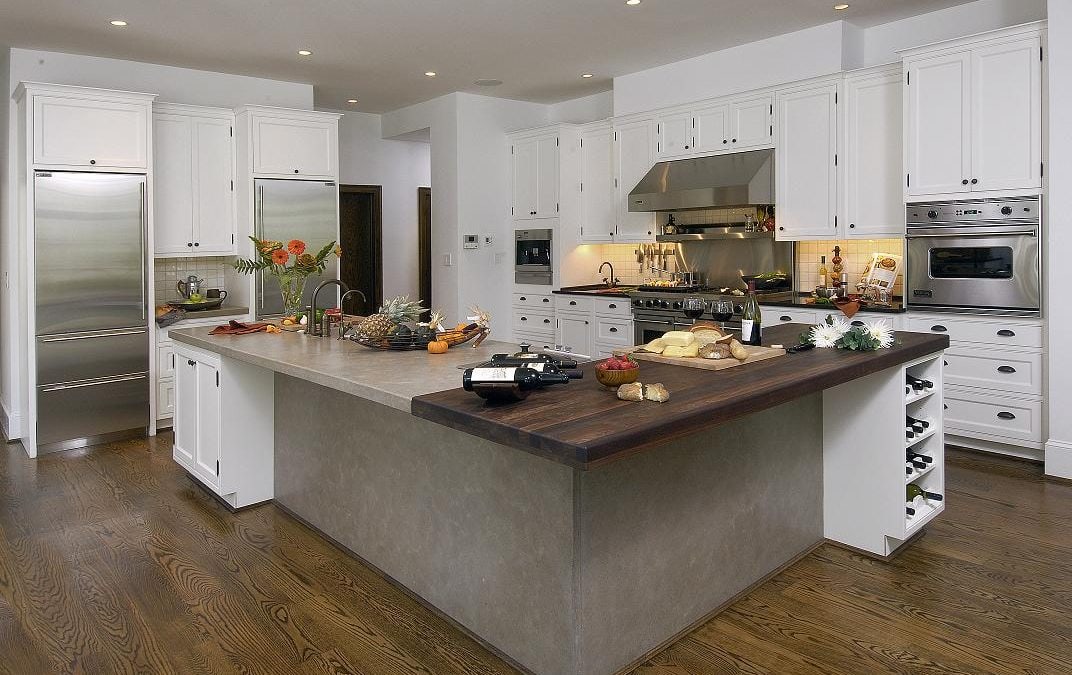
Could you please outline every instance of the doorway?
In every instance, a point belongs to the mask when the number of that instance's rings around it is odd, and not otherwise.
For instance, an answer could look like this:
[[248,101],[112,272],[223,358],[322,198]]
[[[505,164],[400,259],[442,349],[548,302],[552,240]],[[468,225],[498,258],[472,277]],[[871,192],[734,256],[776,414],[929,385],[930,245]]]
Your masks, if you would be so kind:
[[377,185],[339,185],[340,243],[343,250],[340,267],[340,279],[351,289],[358,289],[365,295],[366,301],[355,295],[347,299],[342,310],[348,314],[369,315],[382,305],[383,285],[382,240],[382,187]]
[[430,309],[432,305],[431,256],[431,221],[432,217],[431,208],[431,187],[419,187],[418,192],[418,227],[419,231],[418,244],[419,284],[419,298],[422,302],[422,306]]

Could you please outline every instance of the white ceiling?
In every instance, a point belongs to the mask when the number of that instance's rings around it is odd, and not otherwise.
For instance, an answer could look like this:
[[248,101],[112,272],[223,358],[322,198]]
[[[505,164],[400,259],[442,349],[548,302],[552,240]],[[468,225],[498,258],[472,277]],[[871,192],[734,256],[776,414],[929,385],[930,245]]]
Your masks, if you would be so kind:
[[[623,0],[195,0],[176,2],[132,2],[125,0],[1,0],[0,5],[0,45],[126,59],[315,84],[317,106],[382,112],[454,91],[473,91],[495,96],[549,103],[609,90],[613,77],[763,38],[841,19],[868,26],[964,3],[968,0],[851,0],[850,10],[834,12],[834,0],[645,0],[637,7],[626,6]],[[501,79],[505,84],[491,89],[472,84],[479,78]],[[129,21],[126,29],[109,26],[111,18]],[[309,58],[296,55],[299,48],[315,52]],[[434,80],[422,74],[430,69],[439,73]],[[580,79],[583,72],[595,73],[592,79]],[[349,98],[360,99],[356,106],[346,105]]]

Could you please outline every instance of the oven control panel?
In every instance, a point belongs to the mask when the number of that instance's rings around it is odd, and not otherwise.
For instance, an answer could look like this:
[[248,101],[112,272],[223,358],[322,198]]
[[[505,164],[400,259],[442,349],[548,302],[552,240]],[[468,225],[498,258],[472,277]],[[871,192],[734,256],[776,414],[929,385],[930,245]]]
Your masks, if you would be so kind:
[[906,223],[908,227],[917,226],[932,226],[936,224],[1011,223],[1035,223],[1039,222],[1040,200],[1036,195],[1031,197],[909,204],[906,208]]

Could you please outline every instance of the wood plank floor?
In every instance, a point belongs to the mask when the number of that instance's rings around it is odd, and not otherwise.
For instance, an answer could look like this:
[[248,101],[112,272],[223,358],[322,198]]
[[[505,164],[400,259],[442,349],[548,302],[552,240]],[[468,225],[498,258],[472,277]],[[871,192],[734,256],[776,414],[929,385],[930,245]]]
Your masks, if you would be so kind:
[[[513,673],[512,669],[493,654],[274,506],[266,505],[233,515],[195,486],[170,459],[169,434],[155,440],[126,442],[29,461],[17,444],[0,449],[0,673],[35,675],[46,673],[325,673],[396,674]],[[633,672],[639,675],[838,673],[1072,673],[1072,485],[1042,478],[1038,465],[953,451],[949,453],[947,512],[912,549],[887,565],[832,546],[820,548]]]

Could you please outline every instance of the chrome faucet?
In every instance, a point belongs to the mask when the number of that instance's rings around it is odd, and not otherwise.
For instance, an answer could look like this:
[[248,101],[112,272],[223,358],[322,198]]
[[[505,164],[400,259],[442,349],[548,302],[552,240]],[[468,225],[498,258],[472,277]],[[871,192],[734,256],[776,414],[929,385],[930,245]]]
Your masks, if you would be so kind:
[[316,320],[318,294],[325,286],[332,285],[336,285],[340,287],[344,293],[350,292],[348,286],[340,280],[336,279],[329,279],[320,283],[313,292],[311,301],[310,310],[307,316],[306,335],[320,337],[326,334]]
[[603,266],[608,266],[610,269],[610,274],[609,278],[605,277],[603,279],[604,283],[610,288],[616,287],[620,280],[615,277],[612,263],[605,261],[603,261],[600,266],[597,273],[602,273]]

